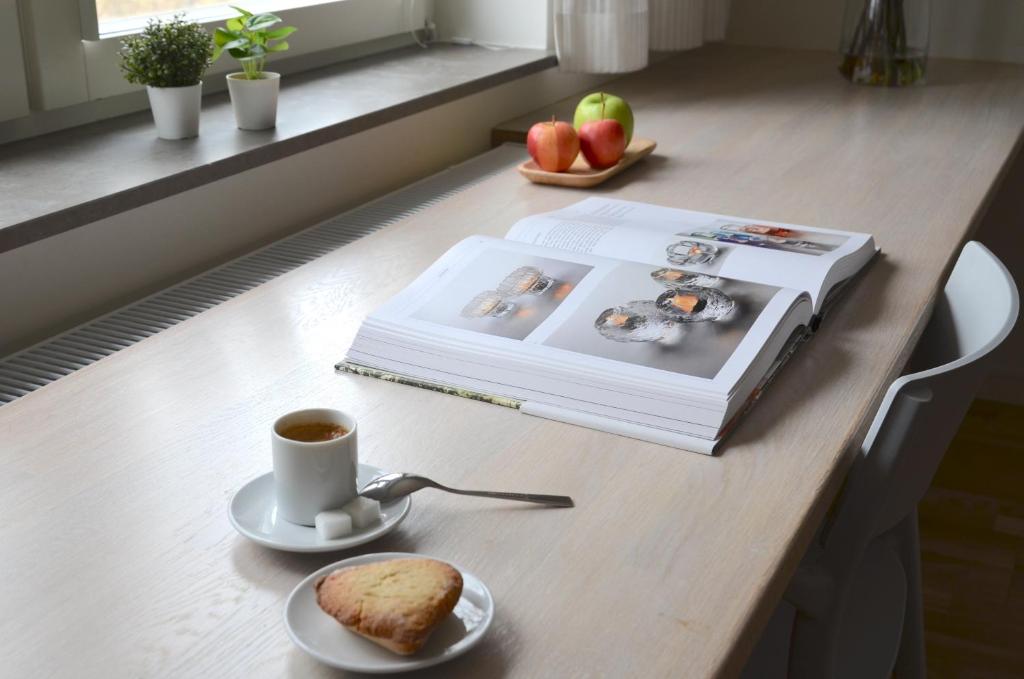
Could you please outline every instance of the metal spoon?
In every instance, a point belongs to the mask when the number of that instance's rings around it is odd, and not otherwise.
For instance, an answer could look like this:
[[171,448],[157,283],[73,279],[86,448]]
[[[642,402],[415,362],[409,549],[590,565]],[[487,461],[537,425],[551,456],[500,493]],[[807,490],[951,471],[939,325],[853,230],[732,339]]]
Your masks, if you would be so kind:
[[379,476],[372,480],[360,491],[360,495],[381,502],[395,500],[427,487],[435,488],[454,494],[485,497],[538,503],[554,507],[574,507],[571,497],[564,496],[485,491],[470,491],[451,488],[421,476],[403,473],[392,473]]

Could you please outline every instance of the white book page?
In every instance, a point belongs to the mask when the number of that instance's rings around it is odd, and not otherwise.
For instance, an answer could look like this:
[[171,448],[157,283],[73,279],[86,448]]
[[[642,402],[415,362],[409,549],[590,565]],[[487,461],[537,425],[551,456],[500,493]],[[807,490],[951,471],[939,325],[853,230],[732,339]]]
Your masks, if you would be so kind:
[[613,373],[624,391],[632,388],[678,394],[679,389],[727,397],[788,312],[802,295],[795,290],[720,277],[711,287],[695,293],[651,277],[660,267],[482,237],[472,237],[456,245],[415,281],[372,315],[363,328],[394,328],[436,346],[446,346],[475,361],[501,356],[504,366],[528,372],[570,376],[598,383]]
[[586,199],[561,210],[525,218],[515,223],[505,239],[574,252],[630,260],[693,273],[701,273],[807,291],[811,296],[817,313],[827,292],[825,288],[829,272],[843,258],[860,251],[871,252],[871,237],[865,234],[813,228],[656,206],[642,203],[595,197]]

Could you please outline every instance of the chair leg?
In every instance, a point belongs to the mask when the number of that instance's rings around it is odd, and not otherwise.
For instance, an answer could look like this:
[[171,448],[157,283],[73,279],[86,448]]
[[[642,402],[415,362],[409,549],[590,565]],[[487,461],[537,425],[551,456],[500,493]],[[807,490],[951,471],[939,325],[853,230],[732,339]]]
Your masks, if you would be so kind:
[[920,548],[917,512],[915,508],[893,531],[896,541],[896,548],[907,576],[907,604],[899,651],[893,673],[895,679],[925,679],[926,673],[920,555]]

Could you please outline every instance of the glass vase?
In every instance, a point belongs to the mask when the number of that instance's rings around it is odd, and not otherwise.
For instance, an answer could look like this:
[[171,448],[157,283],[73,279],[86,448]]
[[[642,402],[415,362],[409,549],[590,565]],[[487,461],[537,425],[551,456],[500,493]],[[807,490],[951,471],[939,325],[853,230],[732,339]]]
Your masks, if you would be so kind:
[[924,84],[930,33],[931,0],[846,0],[840,49],[841,60],[839,70],[846,79],[857,84],[884,86],[902,86]]

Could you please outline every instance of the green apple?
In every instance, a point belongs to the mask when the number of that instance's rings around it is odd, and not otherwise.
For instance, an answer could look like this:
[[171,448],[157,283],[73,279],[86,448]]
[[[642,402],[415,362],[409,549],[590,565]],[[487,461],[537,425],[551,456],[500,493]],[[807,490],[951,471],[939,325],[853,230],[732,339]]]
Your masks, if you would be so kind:
[[617,120],[622,126],[624,130],[627,144],[631,141],[634,127],[634,119],[632,111],[627,102],[621,98],[604,92],[596,92],[587,95],[581,100],[575,111],[573,125],[577,132],[584,123],[595,120],[610,119]]

